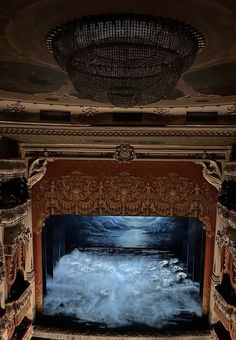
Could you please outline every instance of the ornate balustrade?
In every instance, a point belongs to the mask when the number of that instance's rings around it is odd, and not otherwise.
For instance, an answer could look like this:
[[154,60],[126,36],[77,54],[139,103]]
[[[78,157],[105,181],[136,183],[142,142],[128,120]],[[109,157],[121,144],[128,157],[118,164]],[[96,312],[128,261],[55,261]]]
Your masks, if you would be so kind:
[[24,317],[30,306],[30,298],[32,293],[30,285],[29,285],[21,295],[18,299],[11,302],[6,302],[5,306],[7,314],[13,313],[14,315],[15,325],[18,326]]
[[27,214],[29,210],[31,202],[32,201],[28,200],[23,204],[18,206],[10,209],[1,209],[0,212],[0,224],[3,224],[4,226],[8,226],[8,227],[16,225],[17,223],[21,223]]
[[[231,230],[227,228],[225,228],[221,231],[218,231],[216,236],[216,240],[217,244],[220,248],[225,247],[227,247],[229,250],[233,259],[236,260],[236,246],[235,239],[236,235],[235,234],[235,229]],[[234,234],[232,232],[233,230]]]
[[217,315],[224,326],[226,330],[230,332],[232,339],[236,339],[236,307],[227,303],[220,293],[216,290],[215,289],[214,296],[214,310]]
[[27,246],[29,241],[30,235],[30,229],[25,227],[23,224],[21,224],[14,227],[14,231],[15,231],[12,236],[12,234],[8,235],[5,236],[6,239],[4,241],[4,255],[8,256],[12,256],[14,255],[16,251],[18,246],[22,243],[23,243]]
[[220,216],[225,223],[235,229],[236,229],[236,211],[234,210],[230,210],[225,206],[221,205],[223,204],[218,203],[217,205],[218,207],[218,211]]

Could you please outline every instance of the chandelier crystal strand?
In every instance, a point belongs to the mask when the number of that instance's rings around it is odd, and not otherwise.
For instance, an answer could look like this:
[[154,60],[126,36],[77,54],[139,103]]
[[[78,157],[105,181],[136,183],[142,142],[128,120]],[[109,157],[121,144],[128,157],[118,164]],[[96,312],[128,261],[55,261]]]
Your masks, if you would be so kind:
[[197,54],[204,46],[204,38],[196,29],[187,24],[170,19],[148,15],[128,14],[114,14],[86,17],[69,22],[58,27],[49,32],[46,38],[47,45],[57,62],[68,74],[80,98],[89,99],[97,102],[110,103],[119,107],[129,107],[148,104],[164,98],[173,91],[181,75],[193,62]]

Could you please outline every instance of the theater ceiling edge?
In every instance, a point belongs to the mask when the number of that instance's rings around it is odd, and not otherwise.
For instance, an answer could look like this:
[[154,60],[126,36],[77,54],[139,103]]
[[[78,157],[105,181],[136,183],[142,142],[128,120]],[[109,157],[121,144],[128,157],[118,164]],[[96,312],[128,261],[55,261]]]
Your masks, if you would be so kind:
[[[213,104],[236,103],[236,97],[236,43],[235,39],[236,29],[236,5],[234,1],[213,0],[209,1],[199,0],[180,1],[170,0],[147,1],[137,0],[122,0],[118,1],[108,0],[95,1],[89,0],[70,0],[70,6],[63,0],[38,1],[21,0],[10,2],[4,1],[0,7],[1,24],[0,29],[0,69],[1,73],[0,86],[0,98],[11,101],[22,100],[31,103],[31,109],[40,102],[48,106],[61,105],[61,109],[75,106],[81,109],[93,106],[101,111],[115,109],[104,104],[94,103],[78,97],[67,76],[56,64],[46,47],[45,36],[50,29],[61,23],[66,22],[74,18],[94,14],[121,12],[133,12],[159,15],[187,22],[197,27],[204,34],[206,41],[206,47],[196,60],[190,69],[182,76],[174,93],[164,100],[148,106],[152,110],[159,106],[164,107],[193,106],[200,107]],[[145,109],[146,107],[136,108],[136,110]]]

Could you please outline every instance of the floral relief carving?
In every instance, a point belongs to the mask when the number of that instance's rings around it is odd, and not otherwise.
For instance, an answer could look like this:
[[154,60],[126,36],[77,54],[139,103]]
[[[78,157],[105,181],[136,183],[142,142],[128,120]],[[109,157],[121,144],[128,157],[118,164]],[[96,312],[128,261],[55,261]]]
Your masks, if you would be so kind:
[[214,200],[210,194],[208,185],[204,183],[200,185],[186,177],[182,177],[175,173],[172,173],[167,176],[160,177],[148,176],[137,177],[125,172],[115,176],[84,176],[79,171],[75,171],[66,176],[61,176],[57,179],[53,180],[42,180],[34,200],[34,208],[38,214],[38,224],[34,228],[34,232],[39,233],[43,225],[43,222],[49,215],[60,214],[101,215],[150,215],[173,216],[184,216],[197,217],[203,222],[203,226],[206,230],[208,236],[210,237],[215,233],[210,222],[214,218],[215,210],[215,204]]

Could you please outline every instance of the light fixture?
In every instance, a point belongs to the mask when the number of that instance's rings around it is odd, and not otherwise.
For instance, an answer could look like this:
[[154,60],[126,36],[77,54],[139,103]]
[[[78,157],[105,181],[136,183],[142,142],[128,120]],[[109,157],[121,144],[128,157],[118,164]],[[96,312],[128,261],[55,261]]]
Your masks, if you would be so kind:
[[193,62],[197,54],[204,46],[204,39],[198,30],[187,24],[167,18],[137,14],[112,14],[86,17],[69,22],[53,29],[46,37],[47,46],[60,66],[66,70],[80,98],[84,98],[99,102],[112,104],[121,107],[129,107],[148,104],[164,98],[173,91],[181,75]]

